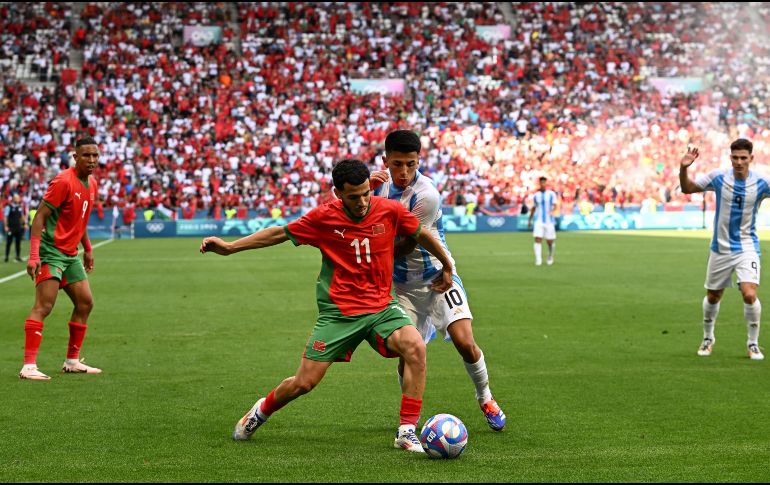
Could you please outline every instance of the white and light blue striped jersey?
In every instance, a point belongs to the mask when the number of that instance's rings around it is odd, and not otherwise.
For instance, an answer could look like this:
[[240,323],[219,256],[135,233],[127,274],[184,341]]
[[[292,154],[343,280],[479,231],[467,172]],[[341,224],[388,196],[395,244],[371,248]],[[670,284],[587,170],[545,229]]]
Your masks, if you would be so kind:
[[[452,262],[456,272],[456,267],[446,242],[442,220],[441,199],[440,195],[430,178],[417,172],[415,178],[411,184],[403,189],[392,184],[392,180],[386,182],[374,191],[375,195],[398,201],[408,210],[412,212],[440,243]],[[396,258],[394,262],[394,269],[393,280],[398,283],[420,283],[432,281],[440,271],[441,263],[425,249],[418,244],[414,251],[405,257]]]
[[758,209],[761,202],[764,198],[770,196],[770,179],[750,171],[748,177],[744,180],[736,179],[732,168],[715,170],[696,179],[695,183],[700,189],[708,191],[716,191],[716,208],[714,222],[714,230],[711,245],[711,250],[720,254],[740,253],[746,251],[754,251],[759,254],[759,242],[756,232],[755,222]]
[[535,221],[550,224],[555,224],[555,218],[553,217],[552,212],[557,201],[557,195],[553,190],[537,191],[533,198],[536,206],[535,217]]

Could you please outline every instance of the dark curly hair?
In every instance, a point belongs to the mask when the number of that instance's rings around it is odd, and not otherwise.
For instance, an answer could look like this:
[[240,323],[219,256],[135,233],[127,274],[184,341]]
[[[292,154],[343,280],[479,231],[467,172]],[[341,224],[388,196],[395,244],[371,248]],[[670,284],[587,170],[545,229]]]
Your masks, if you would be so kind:
[[355,186],[363,184],[371,176],[368,168],[362,161],[355,159],[344,159],[336,164],[332,171],[333,186],[342,192],[344,188],[345,183]]
[[394,151],[403,153],[420,152],[421,148],[421,144],[420,139],[417,134],[409,130],[395,130],[388,134],[385,141],[385,149],[386,153]]

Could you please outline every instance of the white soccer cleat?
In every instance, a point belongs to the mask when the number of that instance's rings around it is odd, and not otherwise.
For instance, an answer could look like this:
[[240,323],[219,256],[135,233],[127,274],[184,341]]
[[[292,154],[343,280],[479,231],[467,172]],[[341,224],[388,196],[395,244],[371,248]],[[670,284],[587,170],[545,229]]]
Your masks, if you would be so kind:
[[749,356],[751,360],[763,360],[764,356],[759,348],[757,344],[750,344],[748,347],[748,356]]
[[232,437],[235,441],[242,440],[249,440],[259,426],[266,422],[266,420],[262,420],[258,415],[257,410],[265,400],[265,398],[260,398],[254,405],[236,424]]
[[540,266],[542,265],[542,261],[540,260],[536,260],[535,263],[536,266]]
[[401,426],[397,432],[394,443],[394,447],[403,449],[407,451],[418,453],[426,453],[416,434],[414,428],[410,426]]
[[552,258],[548,258],[547,261],[547,265],[553,265],[554,261],[554,259]]
[[74,363],[70,363],[69,361],[65,360],[62,367],[62,373],[77,373],[98,374],[103,373],[101,369],[89,366],[83,363],[82,359]]
[[21,370],[19,374],[19,379],[40,380],[50,380],[50,377],[46,375],[39,371],[35,365],[24,365]]
[[716,339],[704,338],[697,352],[697,356],[710,356],[712,352],[714,343]]

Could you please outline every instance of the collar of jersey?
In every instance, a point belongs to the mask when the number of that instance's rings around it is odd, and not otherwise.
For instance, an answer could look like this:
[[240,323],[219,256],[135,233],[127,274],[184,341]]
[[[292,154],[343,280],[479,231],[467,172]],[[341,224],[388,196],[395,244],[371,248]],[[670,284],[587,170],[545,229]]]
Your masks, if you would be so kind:
[[350,213],[345,205],[342,201],[340,201],[342,209],[346,216],[350,219],[355,223],[359,223],[370,213],[371,209],[372,206],[371,201],[364,216],[363,216],[359,218],[355,217],[354,215]]

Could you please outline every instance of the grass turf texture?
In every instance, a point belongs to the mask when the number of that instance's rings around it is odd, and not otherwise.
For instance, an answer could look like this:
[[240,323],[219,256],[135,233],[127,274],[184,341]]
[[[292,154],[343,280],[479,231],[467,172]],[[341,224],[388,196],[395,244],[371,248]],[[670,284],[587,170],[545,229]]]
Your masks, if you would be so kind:
[[[678,233],[691,239],[650,232],[629,234],[559,233],[555,266],[534,267],[530,233],[448,236],[475,317],[474,336],[486,355],[493,392],[509,417],[503,433],[489,431],[475,401],[473,387],[452,344],[433,341],[428,348],[428,378],[421,423],[431,415],[445,411],[461,418],[469,430],[469,446],[458,461],[436,461],[392,448],[400,398],[393,360],[382,359],[363,343],[348,364],[333,364],[320,386],[274,415],[249,442],[231,442],[232,427],[253,402],[295,371],[316,314],[314,282],[321,263],[315,248],[282,246],[225,257],[198,254],[199,239],[117,241],[95,250],[96,269],[90,278],[96,301],[83,351],[87,363],[105,369],[101,376],[61,375],[71,304],[63,291],[47,323],[37,364],[54,378],[49,382],[20,381],[17,377],[23,352],[23,322],[33,301],[33,285],[25,276],[0,285],[2,320],[0,336],[0,481],[312,481],[433,482],[456,481],[770,481],[770,425],[764,415],[769,397],[770,362],[750,362],[745,353],[746,328],[738,291],[727,290],[717,323],[714,355],[700,359],[695,353],[702,336],[701,308],[708,244],[705,232]],[[4,270],[0,277],[24,269],[22,264]]]

